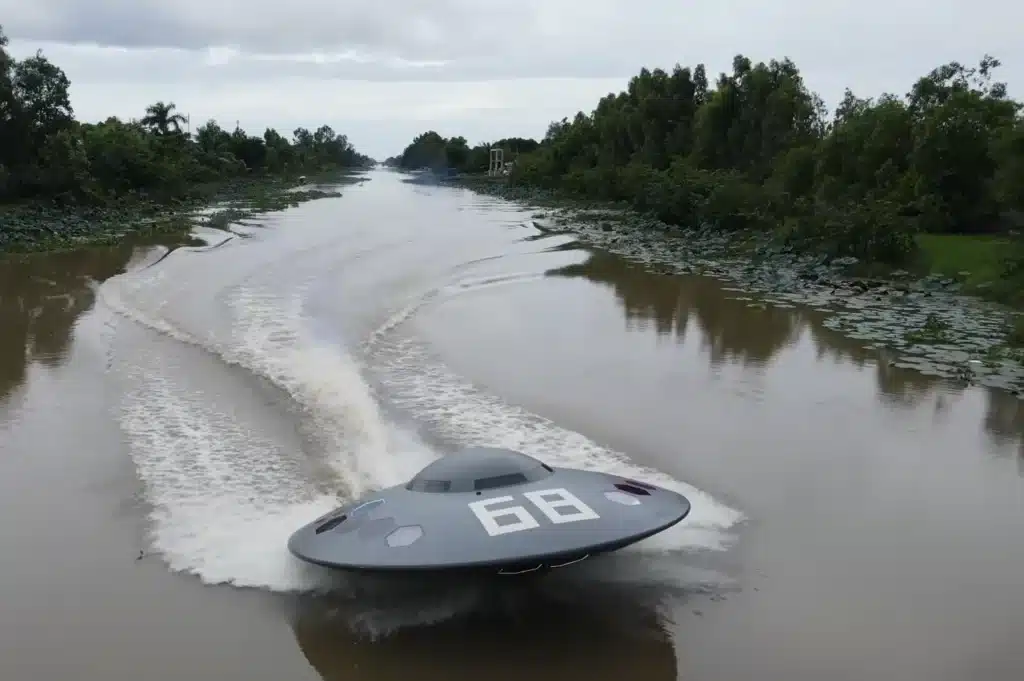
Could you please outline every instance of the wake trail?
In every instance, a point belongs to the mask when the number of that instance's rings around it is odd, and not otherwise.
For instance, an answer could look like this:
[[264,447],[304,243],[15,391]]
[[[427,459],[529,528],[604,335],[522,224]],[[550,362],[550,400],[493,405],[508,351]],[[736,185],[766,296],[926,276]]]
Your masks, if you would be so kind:
[[[381,243],[343,256],[307,248],[302,261],[304,277],[284,276],[298,265],[287,257],[254,265],[251,261],[208,275],[209,263],[196,263],[204,255],[164,257],[157,266],[109,279],[99,288],[99,300],[125,320],[200,350],[228,366],[236,366],[273,384],[290,397],[312,442],[308,451],[297,451],[271,436],[257,418],[238,415],[224,399],[202,388],[217,377],[190,375],[159,351],[163,344],[124,344],[120,358],[110,368],[126,386],[117,413],[151,508],[151,540],[173,570],[193,574],[205,582],[288,591],[338,589],[338,580],[289,556],[285,545],[291,531],[345,501],[406,480],[438,455],[428,445],[384,418],[377,395],[440,438],[463,445],[482,444],[520,450],[558,466],[578,467],[647,480],[686,494],[693,506],[686,521],[633,547],[631,551],[667,557],[647,579],[667,583],[671,577],[692,580],[673,571],[668,555],[680,551],[725,549],[733,540],[730,529],[743,516],[696,487],[630,461],[628,457],[483,391],[452,372],[417,338],[404,336],[407,321],[439,297],[535,280],[538,274],[527,272],[465,278],[449,283],[435,281],[390,310],[382,303],[383,323],[350,348],[315,338],[303,309],[309,286],[323,270],[389,247]],[[475,606],[474,593],[457,589],[416,606],[421,615],[443,619]],[[621,568],[600,573],[609,581],[637,581],[637,571]],[[330,471],[329,481],[310,476],[310,458]],[[471,262],[453,266],[450,274],[460,274]],[[203,268],[204,276],[189,277],[192,268]],[[204,326],[202,315],[219,323]],[[498,259],[489,255],[474,262]]]

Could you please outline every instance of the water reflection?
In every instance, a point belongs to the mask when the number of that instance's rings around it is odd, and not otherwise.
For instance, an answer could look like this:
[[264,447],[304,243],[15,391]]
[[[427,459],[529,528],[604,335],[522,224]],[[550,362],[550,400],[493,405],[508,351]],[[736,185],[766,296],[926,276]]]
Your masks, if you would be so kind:
[[[859,368],[863,368],[876,359],[875,351],[865,346],[863,342],[852,339],[833,329],[823,326],[820,322],[824,320],[826,314],[819,312],[811,312],[806,314],[807,323],[806,328],[814,346],[816,359],[820,362],[829,361],[835,364],[851,364]],[[931,380],[935,377],[925,377]]]
[[478,608],[474,614],[432,625],[406,628],[376,640],[353,633],[343,609],[327,598],[299,602],[292,624],[300,650],[325,681],[405,681],[413,677],[422,681],[521,681],[528,678],[534,681],[619,681],[633,677],[649,681],[674,681],[677,677],[677,661],[671,640],[649,610],[638,616],[636,604],[598,596],[600,609],[548,595],[518,591],[507,586],[499,590],[503,604],[491,603],[489,608]]
[[877,389],[881,400],[891,407],[918,408],[925,400],[936,399],[937,409],[946,402],[946,398],[960,394],[966,389],[967,385],[905,369],[892,366],[888,357],[883,355],[875,363],[875,373]]
[[[610,287],[621,305],[628,329],[652,329],[681,343],[689,333],[699,333],[701,346],[707,351],[712,366],[725,363],[759,367],[772,363],[785,349],[794,347],[804,336],[810,338],[817,361],[851,365],[863,370],[872,367],[879,400],[889,408],[915,410],[930,402],[936,418],[941,419],[968,388],[966,384],[893,366],[887,352],[866,347],[864,343],[822,326],[825,313],[806,308],[767,306],[710,278],[657,274],[642,264],[628,262],[612,254],[573,243],[558,248],[586,251],[586,261],[550,270],[550,277],[580,277]],[[982,426],[996,450],[1017,456],[1024,472],[1024,402],[1010,393],[990,388],[974,388],[985,393],[987,406]]]
[[102,281],[123,271],[138,247],[163,243],[173,246],[188,243],[181,235],[176,237],[139,239],[117,245],[38,254],[12,255],[0,258],[0,402],[21,386],[31,363],[36,362],[49,366],[57,366],[66,358],[70,344],[75,320],[92,306],[95,297],[90,281]]
[[1024,476],[1024,401],[1004,391],[988,388],[986,410],[983,423],[984,431],[994,446],[1001,452],[1015,452],[1020,473]]
[[866,346],[864,342],[849,338],[840,332],[823,326],[821,322],[826,316],[822,313],[812,313],[807,317],[805,326],[814,345],[816,357],[819,362],[830,361],[836,364],[850,364],[860,369],[873,368],[878,398],[889,408],[913,410],[921,407],[927,401],[931,401],[937,417],[947,414],[951,403],[957,400],[968,388],[967,384],[893,366],[896,356],[891,352],[883,349],[879,350]]
[[713,366],[728,363],[740,363],[744,365],[762,365],[768,363],[779,351],[798,341],[803,321],[800,313],[792,310],[761,306],[753,301],[738,299],[744,297],[740,293],[727,294],[716,280],[695,276],[669,276],[652,273],[641,264],[629,262],[609,253],[588,250],[589,256],[586,262],[549,270],[549,276],[580,277],[612,287],[623,308],[628,328],[640,330],[652,325],[659,335],[672,337],[681,342],[693,325],[698,329]]

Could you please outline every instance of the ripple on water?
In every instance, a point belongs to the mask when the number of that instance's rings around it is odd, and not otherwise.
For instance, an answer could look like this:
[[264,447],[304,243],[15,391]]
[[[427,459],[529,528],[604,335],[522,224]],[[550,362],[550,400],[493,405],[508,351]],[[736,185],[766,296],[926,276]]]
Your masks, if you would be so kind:
[[[682,550],[724,549],[734,540],[729,530],[743,515],[690,485],[631,463],[626,457],[475,388],[440,364],[416,339],[402,338],[403,323],[434,297],[529,280],[537,275],[529,272],[438,282],[395,312],[360,345],[350,348],[316,341],[303,314],[307,283],[323,268],[339,268],[339,254],[303,244],[305,250],[282,259],[250,240],[227,248],[246,249],[246,258],[234,258],[210,277],[189,276],[203,254],[180,254],[144,271],[110,279],[100,288],[104,302],[124,317],[271,381],[290,395],[317,436],[327,461],[344,487],[337,496],[318,493],[316,484],[293,466],[295,452],[284,452],[272,439],[262,438],[260,424],[239,422],[229,409],[219,409],[158,356],[147,356],[140,350],[128,359],[120,418],[152,508],[152,543],[174,570],[195,574],[204,581],[281,590],[323,589],[325,573],[296,562],[285,550],[286,537],[294,528],[333,507],[342,495],[351,497],[404,480],[438,454],[385,421],[364,371],[383,388],[383,397],[443,438],[465,445],[481,443],[520,449],[559,465],[578,466],[646,479],[685,493],[694,505],[688,521],[635,547],[650,557]],[[343,256],[351,259],[389,247],[387,243],[376,243]],[[299,279],[292,272],[299,257],[303,262]],[[461,276],[467,262],[450,271]],[[365,367],[352,352],[365,356]],[[215,318],[215,327],[200,323]]]

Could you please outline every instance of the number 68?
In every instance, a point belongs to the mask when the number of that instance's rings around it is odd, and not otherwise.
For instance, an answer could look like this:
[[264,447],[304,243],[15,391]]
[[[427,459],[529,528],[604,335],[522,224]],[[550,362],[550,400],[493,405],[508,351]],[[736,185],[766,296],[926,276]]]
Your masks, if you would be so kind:
[[[502,496],[472,502],[467,505],[490,536],[494,536],[537,528],[541,523],[522,505],[499,508],[490,507],[515,500],[513,496]],[[521,494],[553,523],[558,524],[601,518],[594,510],[577,497],[563,487],[525,492]],[[514,518],[514,522],[498,523],[500,518]]]

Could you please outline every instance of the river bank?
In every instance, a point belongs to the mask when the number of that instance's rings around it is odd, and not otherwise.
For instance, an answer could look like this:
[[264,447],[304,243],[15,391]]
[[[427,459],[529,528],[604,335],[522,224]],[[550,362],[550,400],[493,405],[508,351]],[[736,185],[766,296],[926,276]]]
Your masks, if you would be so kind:
[[727,233],[709,229],[679,228],[619,206],[571,200],[547,191],[511,186],[500,178],[465,176],[451,180],[454,185],[537,209],[533,216],[539,230],[572,233],[583,242],[668,273],[706,275],[735,284],[735,297],[753,307],[803,305],[829,314],[824,325],[865,343],[865,347],[877,351],[881,362],[954,381],[1008,390],[1024,400],[1024,353],[1019,339],[1024,313],[965,292],[964,283],[972,274],[964,271],[957,276],[896,270],[864,277],[869,268],[852,257],[829,261],[824,255],[802,253],[774,242],[771,235],[759,232]]
[[[489,674],[490,681],[621,681],[626,670],[648,681],[895,679],[902,681],[1019,681],[1024,675],[1024,543],[1007,540],[1024,535],[1024,404],[1002,390],[961,387],[878,363],[807,309],[752,309],[709,277],[668,276],[531,226],[531,210],[467,191],[407,185],[395,174],[371,170],[372,181],[342,190],[345,196],[268,214],[226,231],[199,228],[210,247],[176,249],[169,238],[0,260],[0,531],[8,538],[0,586],[0,679],[75,679],[91,681],[185,678],[231,681],[396,681],[414,664],[418,681],[460,681]],[[441,453],[481,442],[513,447],[558,465],[610,470],[685,490],[694,507],[686,522],[636,548],[552,574],[535,589],[492,590],[463,582],[427,593],[406,589],[352,593],[293,561],[285,543],[295,527],[359,493],[400,482]]]
[[84,246],[114,244],[129,235],[186,233],[197,226],[222,228],[257,214],[278,210],[320,198],[341,196],[338,186],[365,181],[365,176],[355,171],[345,171],[312,176],[271,177],[237,180],[198,188],[191,196],[168,203],[124,199],[99,206],[64,207],[45,201],[29,202],[0,206],[0,253],[26,253],[62,250]]

